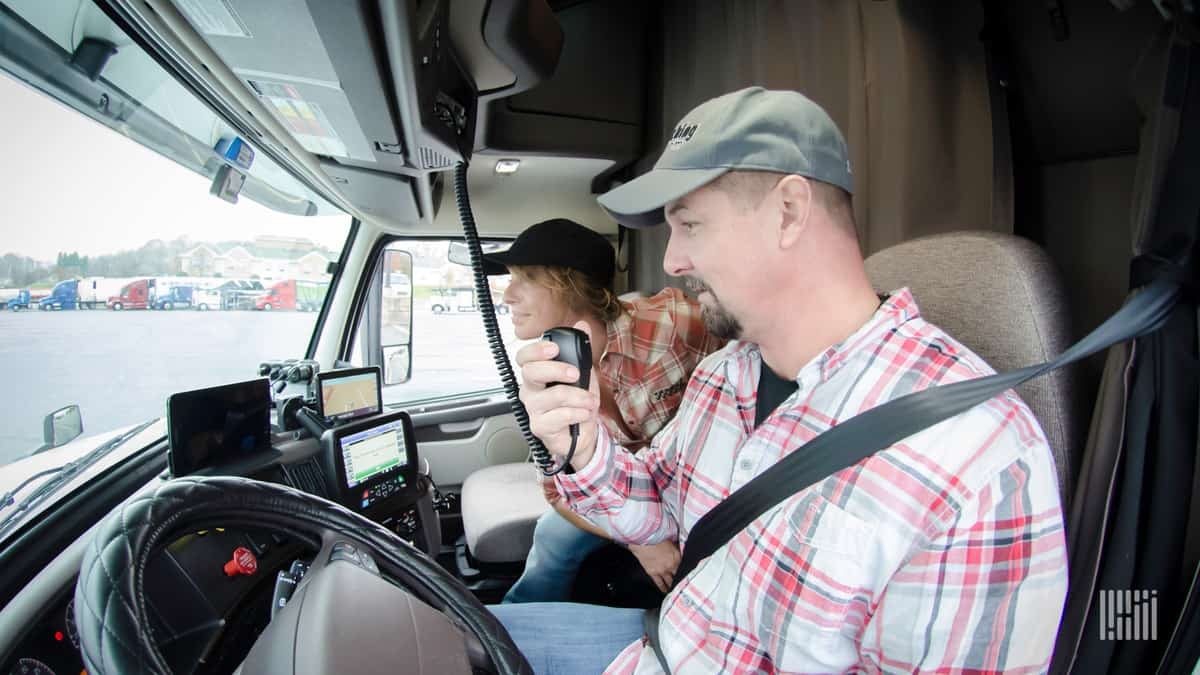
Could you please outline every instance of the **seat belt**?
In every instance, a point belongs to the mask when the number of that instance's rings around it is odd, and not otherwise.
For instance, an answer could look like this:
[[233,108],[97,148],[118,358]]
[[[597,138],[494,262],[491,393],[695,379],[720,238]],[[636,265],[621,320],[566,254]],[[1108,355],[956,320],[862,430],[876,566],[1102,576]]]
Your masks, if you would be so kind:
[[[1109,319],[1053,360],[1017,370],[925,389],[890,401],[848,419],[817,436],[742,486],[699,519],[689,532],[674,586],[689,575],[700,562],[714,553],[750,523],[792,495],[916,433],[963,412],[1033,378],[1086,357],[1111,345],[1153,332],[1165,322],[1181,291],[1177,281],[1160,278],[1136,293]],[[661,607],[646,611],[644,622],[647,638],[665,672],[671,673],[658,640]]]

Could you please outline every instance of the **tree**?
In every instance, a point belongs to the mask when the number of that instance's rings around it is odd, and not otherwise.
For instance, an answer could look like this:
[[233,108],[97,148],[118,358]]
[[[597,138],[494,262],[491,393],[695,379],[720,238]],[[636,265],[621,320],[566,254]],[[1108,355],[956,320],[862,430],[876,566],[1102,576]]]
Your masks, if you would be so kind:
[[8,253],[0,258],[0,283],[7,283],[17,287],[26,287],[49,276],[50,272],[49,268],[31,258],[12,253]]
[[56,266],[62,270],[73,272],[78,272],[79,274],[86,275],[88,271],[88,263],[89,261],[87,256],[80,256],[78,252],[74,252],[68,253],[64,252],[60,252],[57,257]]

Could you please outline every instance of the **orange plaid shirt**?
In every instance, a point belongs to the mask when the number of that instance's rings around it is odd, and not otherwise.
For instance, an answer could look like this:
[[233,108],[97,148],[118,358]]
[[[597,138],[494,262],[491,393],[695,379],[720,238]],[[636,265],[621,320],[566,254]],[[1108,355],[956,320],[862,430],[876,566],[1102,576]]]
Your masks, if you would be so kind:
[[681,402],[690,375],[704,357],[722,347],[726,343],[707,332],[702,320],[700,303],[676,288],[668,287],[652,297],[640,298],[625,304],[626,311],[608,326],[606,347],[600,361],[598,374],[612,386],[614,401],[630,434],[615,420],[602,415],[601,421],[609,435],[618,445],[635,449],[644,446],[674,415]]

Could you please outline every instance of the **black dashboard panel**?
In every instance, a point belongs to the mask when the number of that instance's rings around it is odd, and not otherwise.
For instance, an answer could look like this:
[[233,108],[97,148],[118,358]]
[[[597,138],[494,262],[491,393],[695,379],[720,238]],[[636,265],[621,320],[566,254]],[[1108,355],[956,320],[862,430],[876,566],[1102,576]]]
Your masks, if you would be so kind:
[[[224,528],[216,528],[186,534],[152,557],[146,569],[145,586],[153,634],[174,673],[229,672],[238,664],[216,663],[212,659],[240,652],[229,648],[229,642],[252,641],[254,631],[241,629],[247,620],[254,619],[264,622],[269,616],[270,595],[276,571],[287,566],[294,558],[306,554],[305,546],[277,535]],[[74,582],[42,613],[4,663],[2,673],[71,674],[85,672],[74,623]],[[239,547],[251,550],[258,565],[254,573],[227,573],[225,567]],[[212,649],[221,643],[225,649]]]
[[79,639],[73,616],[73,586],[55,601],[41,618],[32,626],[24,639],[4,666],[3,673],[39,675],[68,673],[72,675],[83,672],[84,667],[79,649]]
[[318,374],[316,410],[304,407],[292,413],[311,439],[306,441],[304,431],[271,432],[271,386],[265,378],[173,394],[168,400],[168,431],[171,475],[236,475],[289,486],[337,502],[350,509],[380,522],[415,502],[419,495],[417,446],[411,420],[405,411],[382,412],[379,367],[328,371]]
[[[172,475],[233,475],[288,486],[341,504],[381,524],[420,548],[439,547],[441,538],[428,481],[421,479],[413,425],[406,411],[393,411],[361,417],[328,429],[322,425],[306,431],[270,431],[268,380],[262,379],[173,395],[169,407]],[[292,563],[316,553],[308,544],[270,532],[247,531],[235,523],[185,534],[150,558],[145,573],[145,595],[149,610],[151,632],[174,672],[206,674],[233,671],[269,620],[277,572],[287,570]],[[84,668],[73,623],[74,580],[50,600],[9,653],[0,655],[0,673],[82,673]],[[198,439],[211,439],[204,453],[190,455],[179,450],[194,447]],[[247,553],[254,558],[253,571],[239,563]],[[313,410],[303,409],[302,413],[314,420]]]

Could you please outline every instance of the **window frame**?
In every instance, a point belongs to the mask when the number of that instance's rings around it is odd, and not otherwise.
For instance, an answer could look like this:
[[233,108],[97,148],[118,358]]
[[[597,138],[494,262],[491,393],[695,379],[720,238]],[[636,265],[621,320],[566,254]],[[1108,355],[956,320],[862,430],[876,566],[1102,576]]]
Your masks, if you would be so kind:
[[[354,347],[356,341],[360,339],[359,333],[360,329],[370,330],[366,323],[372,315],[367,305],[377,294],[373,293],[373,287],[388,246],[396,242],[437,241],[453,241],[462,239],[461,233],[454,235],[415,235],[405,236],[392,233],[384,233],[376,239],[368,254],[368,260],[356,284],[352,308],[347,317],[347,325],[337,351],[337,367],[353,365]],[[466,399],[475,402],[505,390],[497,372],[497,385],[491,388],[465,390],[452,393],[432,395],[391,404],[409,406],[436,404]],[[383,365],[370,362],[375,352],[374,345],[368,344],[364,346],[363,365]],[[483,236],[480,241],[501,241],[510,243],[515,240],[516,236]],[[416,308],[415,293],[415,269],[414,265],[413,287],[414,291],[413,308],[414,321]],[[410,381],[383,387],[385,393],[389,388],[402,387]],[[415,352],[412,371],[416,371]],[[415,327],[411,334],[415,337],[416,331]]]
[[351,224],[334,269],[329,281],[329,285],[322,302],[305,354],[305,359],[314,359],[322,335],[330,312],[331,302],[344,275],[350,252],[357,238],[362,222],[356,217],[352,216]]

